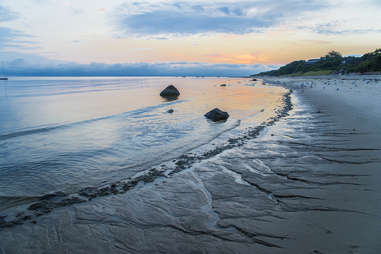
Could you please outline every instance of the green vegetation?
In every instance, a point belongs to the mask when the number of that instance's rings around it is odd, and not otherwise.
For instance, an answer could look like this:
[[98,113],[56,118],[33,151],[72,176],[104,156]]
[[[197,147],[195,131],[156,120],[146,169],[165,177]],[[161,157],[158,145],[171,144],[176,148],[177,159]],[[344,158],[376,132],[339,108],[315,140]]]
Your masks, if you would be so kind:
[[314,76],[331,75],[335,73],[336,72],[329,70],[323,70],[319,71],[311,71],[303,73],[301,72],[296,73],[287,75],[288,76]]
[[253,76],[260,76],[264,75],[271,76],[312,76],[336,74],[359,73],[381,72],[381,49],[377,49],[376,51],[366,54],[361,57],[343,57],[339,52],[333,51],[330,52],[325,56],[318,59],[312,59],[307,61],[301,60],[292,62],[276,70],[260,73]]

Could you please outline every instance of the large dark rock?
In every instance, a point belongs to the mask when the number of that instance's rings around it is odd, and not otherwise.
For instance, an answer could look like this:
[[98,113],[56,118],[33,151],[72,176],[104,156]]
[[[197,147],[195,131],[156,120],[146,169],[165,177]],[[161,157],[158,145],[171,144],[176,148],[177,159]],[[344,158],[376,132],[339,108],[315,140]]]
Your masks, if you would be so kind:
[[173,99],[177,98],[180,94],[180,93],[177,88],[172,85],[170,85],[164,89],[160,94],[160,96],[165,97],[163,98]]
[[221,109],[216,108],[211,111],[205,114],[204,116],[209,119],[215,122],[220,121],[224,121],[228,119],[229,118],[229,114],[226,112],[219,110]]

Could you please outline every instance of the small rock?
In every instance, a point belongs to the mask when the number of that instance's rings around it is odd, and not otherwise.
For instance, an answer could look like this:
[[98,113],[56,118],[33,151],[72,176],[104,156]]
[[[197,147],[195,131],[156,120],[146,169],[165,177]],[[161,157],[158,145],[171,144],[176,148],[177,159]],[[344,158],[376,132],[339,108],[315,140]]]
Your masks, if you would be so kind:
[[164,89],[160,94],[160,96],[165,98],[172,99],[176,99],[180,94],[180,93],[177,88],[172,85],[170,85]]
[[52,199],[58,197],[63,197],[67,195],[63,192],[58,191],[60,192],[50,193],[52,194],[47,194],[41,197],[42,200],[47,200]]
[[211,111],[205,114],[204,116],[209,119],[215,122],[220,121],[224,121],[228,119],[229,118],[229,114],[226,112],[219,110],[221,109],[216,108]]
[[35,211],[39,213],[40,214],[45,214],[51,212],[51,211],[55,205],[54,203],[51,203],[44,201],[36,203],[35,203],[29,206],[28,209],[30,211]]
[[79,191],[79,195],[84,196],[89,198],[93,198],[97,196],[98,192],[98,189],[94,187],[87,187]]
[[82,203],[87,201],[83,199],[81,199],[78,197],[70,197],[68,198],[64,198],[66,199],[59,201],[61,202],[56,203],[56,207],[60,207],[72,205]]
[[16,214],[16,217],[20,217],[24,216],[25,213],[24,212],[20,212]]
[[24,221],[26,221],[31,219],[33,218],[29,215],[25,216],[21,219]]
[[99,196],[105,196],[110,194],[111,193],[110,191],[110,187],[107,186],[102,188],[99,190]]
[[253,78],[252,81],[257,81],[257,79]]
[[171,114],[175,111],[173,109],[170,109],[166,112]]
[[226,87],[228,85],[224,84],[221,84],[220,87]]
[[29,210],[38,210],[44,207],[44,203],[40,202],[36,203],[35,203],[29,206],[28,209]]

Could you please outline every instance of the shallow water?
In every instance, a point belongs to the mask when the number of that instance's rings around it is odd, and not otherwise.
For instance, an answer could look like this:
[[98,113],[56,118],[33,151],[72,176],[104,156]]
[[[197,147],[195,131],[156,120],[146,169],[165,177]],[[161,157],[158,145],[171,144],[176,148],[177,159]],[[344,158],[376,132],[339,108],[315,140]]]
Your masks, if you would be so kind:
[[[353,124],[354,114],[338,114],[330,103],[323,102],[324,96],[292,87],[294,93],[285,97],[290,98],[293,106],[286,100],[284,104],[286,110],[277,114],[277,118],[271,120],[272,111],[266,107],[263,115],[247,109],[241,111],[224,124],[211,124],[201,117],[209,126],[209,132],[222,128],[212,139],[206,139],[204,145],[187,151],[184,156],[177,158],[171,168],[171,161],[157,168],[167,173],[149,176],[150,172],[140,172],[146,177],[126,182],[114,182],[102,191],[92,189],[68,195],[56,195],[29,199],[29,203],[22,208],[23,198],[5,200],[9,205],[20,206],[17,212],[0,210],[0,252],[5,253],[112,253],[341,253],[380,253],[380,196],[378,192],[380,160],[379,133],[368,129],[359,121]],[[265,92],[261,105],[279,105],[276,98],[270,103],[269,98],[281,91],[257,84],[253,87],[247,87],[247,81],[230,80],[230,88],[244,89],[246,97],[251,90],[257,98],[252,104],[255,108],[260,102],[260,91]],[[203,136],[191,131],[192,142],[198,142]],[[209,85],[215,95],[220,88],[216,86],[221,80]],[[191,109],[180,103],[184,108],[176,108],[174,112],[197,109],[196,105]],[[186,149],[179,146],[178,152],[183,154]],[[269,120],[258,126],[262,119]],[[201,156],[191,157],[201,151]],[[110,176],[109,172],[103,172],[106,177]],[[118,173],[130,172],[132,168]],[[92,191],[96,193],[95,197],[90,196]],[[347,108],[336,104],[337,108]]]
[[[274,114],[274,110],[281,106],[281,100],[285,90],[281,88],[267,87],[245,79],[206,78],[58,78],[13,78],[9,81],[0,83],[0,196],[7,199],[11,197],[32,197],[58,191],[73,193],[84,187],[95,186],[127,178],[150,167],[175,158],[202,145],[239,134],[246,128],[260,124]],[[211,123],[202,116],[215,107],[228,111],[231,117],[224,123]],[[174,84],[181,91],[181,96],[176,101],[167,101],[157,95],[169,84]],[[168,109],[175,109],[173,114],[167,113]],[[228,87],[219,87],[221,83],[226,83]]]

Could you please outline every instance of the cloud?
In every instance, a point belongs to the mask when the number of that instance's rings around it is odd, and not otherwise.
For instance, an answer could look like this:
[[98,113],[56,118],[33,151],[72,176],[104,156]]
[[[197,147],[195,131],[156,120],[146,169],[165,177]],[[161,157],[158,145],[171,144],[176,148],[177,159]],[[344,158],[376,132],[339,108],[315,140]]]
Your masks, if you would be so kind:
[[8,28],[2,27],[0,27],[0,49],[3,48],[7,46],[9,46],[11,38],[15,37],[17,36],[17,32],[15,32],[12,30]]
[[0,50],[4,49],[5,48],[14,48],[31,49],[35,49],[40,47],[36,46],[37,43],[32,41],[26,40],[24,39],[27,38],[31,38],[31,36],[24,34],[24,33],[17,30],[6,28],[8,27],[1,27],[0,25]]
[[371,28],[355,28],[353,27],[349,28],[342,22],[333,22],[329,23],[319,24],[309,27],[305,26],[300,26],[299,28],[311,31],[318,34],[329,35],[337,35],[356,34],[362,34],[377,33],[381,33],[381,29]]
[[363,3],[366,4],[370,4],[372,6],[377,7],[381,7],[381,2],[378,0],[367,0]]
[[310,0],[312,1],[296,0],[270,1],[260,0],[255,1],[221,2],[200,2],[191,4],[186,2],[165,2],[152,4],[148,2],[126,3],[120,6],[116,14],[118,25],[124,32],[143,35],[164,34],[193,34],[213,32],[218,33],[224,33],[243,34],[261,30],[277,24],[287,17],[294,16],[307,11],[315,11],[324,7],[324,1]]
[[0,5],[0,22],[8,21],[13,20],[17,18],[17,15],[13,12],[9,10],[10,9],[4,7]]
[[153,63],[133,63],[111,64],[98,63],[82,64],[55,61],[39,56],[16,53],[7,53],[7,55],[2,54],[1,57],[5,60],[4,67],[4,72],[9,76],[246,76],[264,71],[275,69],[280,67],[278,65],[246,64],[218,64],[191,62],[175,62]]
[[[7,27],[1,26],[0,27],[0,50],[4,48],[10,47],[15,48],[27,48],[26,44],[33,44],[32,42],[23,40],[24,38],[29,37],[31,37],[17,30],[11,29]],[[10,21],[15,19],[18,18],[18,15],[10,10],[0,5],[0,23]]]
[[56,66],[62,64],[68,64],[68,62],[64,61],[57,60],[53,60],[46,57],[34,54],[23,53],[8,51],[6,52],[0,52],[0,58],[2,62],[4,62],[5,67],[10,71],[15,68],[29,68],[33,66],[37,68],[45,68],[48,66]]

